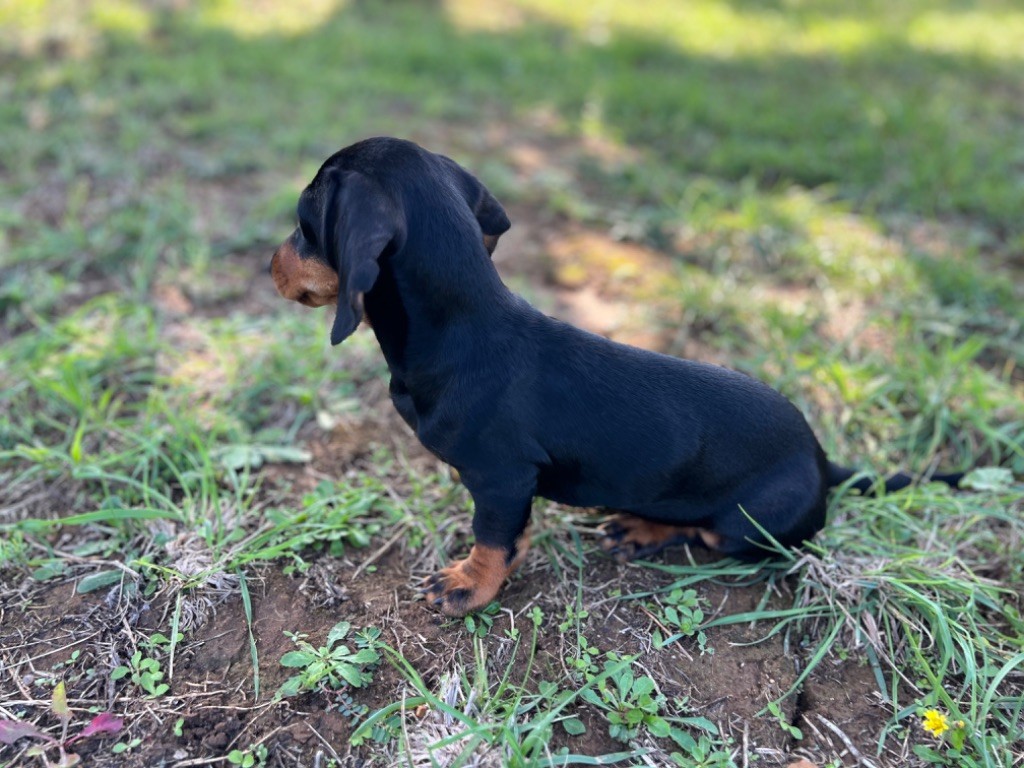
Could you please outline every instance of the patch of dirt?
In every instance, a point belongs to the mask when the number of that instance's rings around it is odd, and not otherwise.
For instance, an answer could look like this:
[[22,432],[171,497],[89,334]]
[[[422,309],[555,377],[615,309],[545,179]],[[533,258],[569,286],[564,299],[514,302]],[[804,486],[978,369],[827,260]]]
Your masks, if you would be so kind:
[[[862,762],[865,757],[874,760],[874,750],[871,745],[878,740],[879,725],[889,719],[889,712],[884,703],[873,671],[864,658],[852,658],[845,661],[829,658],[814,671],[799,700],[800,712],[795,724],[801,728],[805,738],[800,744],[801,750],[822,764],[827,763],[830,755],[837,755],[846,759],[854,758]],[[906,755],[892,755],[893,764],[902,764],[906,759]]]

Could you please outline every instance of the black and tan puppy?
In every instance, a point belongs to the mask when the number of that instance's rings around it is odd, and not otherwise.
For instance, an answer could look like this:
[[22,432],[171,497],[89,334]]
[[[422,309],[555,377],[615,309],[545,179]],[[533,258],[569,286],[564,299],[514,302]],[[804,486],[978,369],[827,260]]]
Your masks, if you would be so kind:
[[[427,597],[449,615],[461,615],[487,604],[526,554],[526,531],[534,495],[572,505],[611,508],[624,513],[610,529],[607,548],[627,556],[648,554],[676,541],[691,540],[736,557],[760,557],[766,533],[784,545],[798,545],[824,526],[827,489],[852,478],[855,472],[830,463],[801,413],[777,391],[739,372],[620,345],[544,315],[504,286],[488,255],[511,224],[501,206],[473,176],[449,159],[402,140],[378,137],[352,145],[329,158],[299,198],[298,227],[274,254],[270,269],[280,295],[312,307],[337,304],[330,342],[338,345],[367,316],[391,372],[391,394],[395,407],[428,449],[458,470],[475,503],[471,554],[427,580]],[[901,474],[887,480],[887,489],[903,488],[911,479]],[[853,485],[866,492],[872,484],[866,478]],[[958,474],[938,478],[955,485]]]

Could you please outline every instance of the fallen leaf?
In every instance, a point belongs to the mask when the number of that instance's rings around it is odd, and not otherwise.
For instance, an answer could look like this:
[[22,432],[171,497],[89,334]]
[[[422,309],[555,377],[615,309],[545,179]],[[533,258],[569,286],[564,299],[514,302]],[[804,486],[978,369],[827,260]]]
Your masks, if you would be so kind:
[[76,593],[83,594],[105,588],[121,582],[124,576],[124,571],[117,569],[101,571],[88,575],[81,579],[76,589]]
[[214,450],[211,454],[224,468],[237,471],[248,469],[254,470],[260,468],[265,462],[272,463],[307,463],[312,460],[312,455],[309,451],[288,446],[232,444]]
[[788,765],[787,768],[819,768],[814,764],[805,759],[801,759]]
[[68,740],[67,744],[69,746],[79,740],[84,739],[99,733],[115,733],[119,731],[123,724],[123,719],[110,713],[101,713],[92,719],[81,732]]
[[51,741],[53,741],[52,737],[38,729],[34,725],[20,721],[3,719],[5,720],[0,720],[0,743],[11,745],[17,740],[24,737],[36,738]]
[[994,467],[972,469],[959,483],[959,487],[964,489],[982,491],[1001,491],[1009,489],[1014,483],[1014,475],[1009,469]]

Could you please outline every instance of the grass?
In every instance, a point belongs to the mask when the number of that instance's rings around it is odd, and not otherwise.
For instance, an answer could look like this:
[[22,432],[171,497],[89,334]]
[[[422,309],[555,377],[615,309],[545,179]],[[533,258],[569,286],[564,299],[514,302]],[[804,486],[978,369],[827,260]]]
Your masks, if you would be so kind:
[[[463,490],[417,450],[387,415],[383,365],[368,334],[329,350],[322,317],[279,303],[263,274],[271,250],[291,226],[296,195],[327,154],[366,134],[403,134],[466,162],[510,208],[515,228],[496,253],[500,269],[545,310],[574,317],[578,288],[599,294],[601,313],[624,318],[608,332],[742,369],[778,387],[806,413],[831,456],[869,470],[997,467],[1024,474],[1022,247],[1024,96],[1019,47],[1024,15],[1011,3],[704,0],[689,3],[493,2],[247,4],[237,0],[175,4],[39,0],[0,7],[0,592],[8,609],[3,663],[31,682],[0,698],[0,718],[39,719],[62,678],[74,708],[118,706],[134,756],[157,718],[179,723],[174,744],[196,759],[308,765],[255,716],[221,754],[206,745],[189,693],[196,644],[224,606],[237,606],[245,695],[223,706],[248,706],[284,681],[260,578],[319,583],[318,600],[384,631],[389,661],[346,707],[365,713],[361,726],[317,740],[322,765],[350,749],[468,765],[484,756],[525,765],[598,764],[573,731],[583,727],[609,761],[689,765],[772,764],[798,754],[832,765],[859,753],[863,764],[1019,766],[1024,682],[1020,481],[982,474],[976,489],[954,495],[931,485],[876,499],[839,495],[827,529],[812,546],[763,566],[671,559],[608,573],[593,551],[591,518],[538,503],[536,554],[499,609],[432,634],[403,586],[464,547],[470,506]],[[714,698],[740,694],[683,682],[762,639],[794,668],[760,691],[744,724],[713,714]],[[66,581],[85,605],[102,600],[122,619],[119,629],[81,622],[71,658],[24,623]],[[813,698],[859,662],[877,691],[870,734],[856,734]],[[958,722],[958,741],[922,733],[919,716],[931,708]],[[286,629],[319,647],[329,623],[312,609]],[[17,745],[0,747],[0,764],[25,757]],[[395,591],[353,598],[371,580]],[[93,761],[123,759],[91,744]]]

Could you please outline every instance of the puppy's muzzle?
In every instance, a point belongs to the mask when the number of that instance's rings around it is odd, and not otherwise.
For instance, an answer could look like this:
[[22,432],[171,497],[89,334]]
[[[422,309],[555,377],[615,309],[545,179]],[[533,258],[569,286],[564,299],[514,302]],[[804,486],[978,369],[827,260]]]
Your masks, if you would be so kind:
[[271,259],[270,272],[276,288],[282,297],[310,307],[317,307],[336,303],[339,290],[339,280],[335,271],[315,257],[302,258],[289,238],[278,248]]

